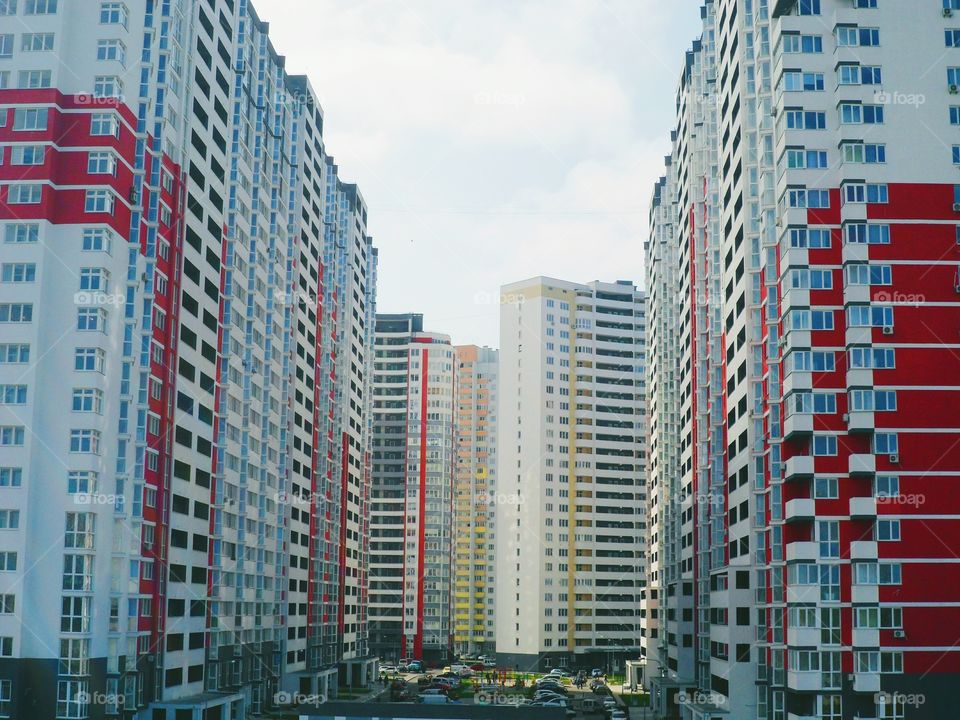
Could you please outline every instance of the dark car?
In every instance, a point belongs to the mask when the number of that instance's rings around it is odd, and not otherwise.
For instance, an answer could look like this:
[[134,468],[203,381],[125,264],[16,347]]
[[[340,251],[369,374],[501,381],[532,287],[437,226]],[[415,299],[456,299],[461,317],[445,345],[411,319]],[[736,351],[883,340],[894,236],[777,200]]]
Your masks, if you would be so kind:
[[600,695],[612,695],[609,687],[601,683],[591,687],[592,693]]

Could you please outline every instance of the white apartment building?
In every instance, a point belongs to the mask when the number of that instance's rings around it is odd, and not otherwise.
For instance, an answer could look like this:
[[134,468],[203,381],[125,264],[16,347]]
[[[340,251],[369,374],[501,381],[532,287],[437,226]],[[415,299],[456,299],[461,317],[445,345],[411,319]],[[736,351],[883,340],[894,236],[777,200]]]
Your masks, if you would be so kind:
[[643,292],[627,281],[581,284],[539,277],[502,287],[498,427],[496,620],[496,645],[499,665],[531,670],[564,665],[611,667],[640,652],[640,595],[646,583],[645,408],[645,304]]

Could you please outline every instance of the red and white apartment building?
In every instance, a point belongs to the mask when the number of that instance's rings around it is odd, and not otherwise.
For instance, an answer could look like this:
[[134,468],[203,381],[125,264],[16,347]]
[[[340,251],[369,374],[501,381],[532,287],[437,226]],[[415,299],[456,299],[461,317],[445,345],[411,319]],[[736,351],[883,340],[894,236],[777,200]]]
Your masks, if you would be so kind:
[[960,668],[960,495],[951,484],[960,481],[960,89],[960,2],[951,0],[716,0],[702,4],[703,33],[687,55],[676,96],[677,116],[666,173],[655,188],[646,252],[649,306],[650,510],[649,581],[644,600],[645,679],[659,717],[801,720],[929,718],[956,716],[955,684]]
[[369,588],[369,651],[387,660],[416,659],[430,664],[449,660],[453,642],[452,611],[454,486],[457,459],[455,351],[448,336],[424,331],[422,314],[378,314],[376,318],[373,384]]
[[338,686],[363,684],[376,668],[367,648],[366,597],[369,411],[376,254],[366,230],[367,208],[356,186],[343,183],[322,142],[323,114],[306,78],[288,75],[263,23],[247,0],[0,0],[0,718],[228,719],[259,715],[295,694],[335,694]]

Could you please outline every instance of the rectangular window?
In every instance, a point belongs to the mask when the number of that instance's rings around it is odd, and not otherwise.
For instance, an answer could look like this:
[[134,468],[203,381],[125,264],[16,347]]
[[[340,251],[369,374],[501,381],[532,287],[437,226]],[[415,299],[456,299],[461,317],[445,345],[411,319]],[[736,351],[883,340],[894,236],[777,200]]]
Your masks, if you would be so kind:
[[4,16],[15,15],[17,10],[17,0],[0,0],[0,16]]
[[99,348],[77,348],[75,351],[75,370],[80,371],[90,371],[103,373],[105,364],[105,351]]
[[54,47],[54,33],[24,33],[21,37],[21,50],[24,52],[35,52],[52,51]]
[[86,388],[78,388],[73,390],[72,403],[72,410],[75,412],[85,412],[101,414],[103,402],[103,393],[100,389]]
[[122,41],[114,39],[106,39],[104,40],[99,40],[97,44],[97,60],[106,61],[115,61],[124,67],[126,60],[126,48]]
[[898,441],[898,437],[896,433],[885,433],[877,432],[874,436],[873,440],[874,447],[873,449],[875,454],[896,454],[899,452]]
[[815,16],[821,14],[821,4],[820,0],[799,0],[797,7],[798,14],[802,16]]
[[29,303],[0,303],[0,323],[27,323],[32,322],[32,315],[33,305]]
[[100,290],[102,291],[107,289],[109,273],[102,268],[80,268],[80,290]]
[[18,77],[18,87],[21,89],[40,89],[52,87],[52,72],[49,70],[30,70],[28,71],[20,71]]
[[945,29],[945,45],[949,48],[960,48],[960,29]]
[[14,39],[15,38],[14,34],[0,34],[0,59],[9,59],[13,57]]
[[878,542],[897,541],[901,540],[900,531],[900,520],[883,520],[877,519],[875,527],[875,538]]
[[107,318],[106,311],[100,308],[80,308],[78,311],[77,330],[82,331],[106,331],[106,320]]
[[67,480],[68,486],[67,491],[71,494],[88,494],[96,492],[97,486],[97,473],[86,471],[72,471],[68,473]]
[[48,110],[45,108],[16,108],[14,112],[14,119],[13,130],[18,131],[42,131],[47,129]]
[[115,155],[109,151],[93,151],[88,154],[88,159],[87,172],[91,174],[100,174],[115,175],[117,165]]
[[97,113],[91,115],[91,128],[90,132],[91,136],[108,136],[119,137],[119,124],[116,116],[112,113]]
[[36,277],[36,265],[33,263],[5,263],[0,266],[0,282],[9,283],[30,283],[35,281]]
[[42,184],[18,184],[8,186],[8,202],[11,204],[39,204],[42,202],[43,188]]
[[87,190],[85,200],[85,212],[90,213],[102,213],[113,214],[114,210],[115,198],[111,191],[107,190],[98,189],[96,190]]
[[10,487],[12,488],[21,487],[22,483],[22,468],[18,467],[2,467],[0,470],[0,487]]
[[94,80],[93,95],[99,97],[119,98],[122,96],[123,84],[119,77],[115,76],[96,76]]
[[45,151],[45,145],[19,145],[12,148],[11,159],[11,164],[21,166],[30,166],[41,165],[44,163]]
[[120,25],[127,29],[128,21],[128,11],[126,6],[121,2],[102,2],[100,8],[100,24],[113,24]]
[[24,384],[0,384],[0,404],[5,405],[22,405],[27,403],[27,386]]
[[23,244],[34,243],[38,241],[39,233],[39,225],[34,223],[18,223],[5,225],[4,234],[4,242],[10,244]]
[[100,440],[101,436],[99,431],[83,429],[75,429],[70,431],[70,453],[95,454],[100,454]]
[[0,509],[0,530],[10,530],[19,528],[20,513],[19,510],[5,509]]
[[25,0],[25,15],[37,15],[56,14],[58,7],[58,0]]
[[838,453],[837,437],[833,435],[815,435],[813,439],[813,456],[836,456]]

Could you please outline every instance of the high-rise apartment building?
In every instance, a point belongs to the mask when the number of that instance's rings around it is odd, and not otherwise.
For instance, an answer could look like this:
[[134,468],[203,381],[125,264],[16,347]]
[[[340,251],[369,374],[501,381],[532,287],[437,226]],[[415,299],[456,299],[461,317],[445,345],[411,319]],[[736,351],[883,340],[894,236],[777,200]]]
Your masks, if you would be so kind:
[[457,404],[456,413],[457,457],[454,498],[453,630],[455,651],[462,655],[474,656],[495,651],[495,543],[494,520],[498,498],[496,494],[496,433],[498,352],[492,348],[469,345],[455,347],[457,371]]
[[628,281],[581,284],[540,277],[502,287],[498,428],[498,460],[496,522],[497,563],[496,576],[497,657],[500,665],[530,669],[564,665],[611,667],[640,652],[640,594],[646,582],[645,411],[645,295]]
[[456,458],[455,418],[455,355],[448,336],[423,331],[422,314],[376,314],[374,370],[372,389],[372,441],[370,510],[369,627],[371,652],[385,659],[410,658],[434,663],[448,658],[452,640],[451,618],[453,505],[453,481]]
[[[192,711],[227,720],[268,712],[279,690],[335,695],[338,684],[358,683],[372,668],[363,616],[368,421],[365,417],[376,255],[365,232],[366,207],[354,187],[340,184],[322,145],[323,114],[305,78],[288,75],[259,17],[246,0],[10,1],[0,2],[5,53],[0,59],[0,397],[0,713],[19,718],[173,718]],[[326,225],[334,216],[341,226],[332,237]],[[350,339],[331,345],[333,332]]]
[[726,717],[778,720],[940,717],[954,713],[950,688],[960,661],[955,630],[956,559],[951,549],[960,521],[948,484],[960,473],[960,423],[954,407],[960,313],[957,250],[960,233],[960,147],[951,139],[959,123],[960,33],[955,2],[901,3],[890,0],[720,0],[703,4],[703,35],[688,54],[677,93],[678,116],[667,173],[655,189],[647,251],[651,346],[651,584],[644,599],[646,678],[660,716],[704,719]]

